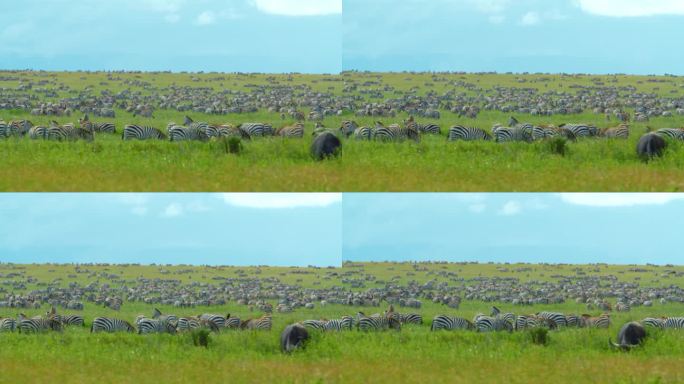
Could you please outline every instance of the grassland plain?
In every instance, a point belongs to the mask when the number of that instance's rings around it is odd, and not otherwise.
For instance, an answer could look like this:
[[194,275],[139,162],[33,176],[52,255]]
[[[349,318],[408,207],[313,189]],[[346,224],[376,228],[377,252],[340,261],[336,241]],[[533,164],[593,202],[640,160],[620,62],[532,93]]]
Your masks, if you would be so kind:
[[[444,313],[470,318],[479,312],[488,312],[492,303],[515,313],[554,310],[570,313],[586,313],[584,305],[571,301],[561,304],[521,307],[503,303],[464,301],[458,310],[425,301],[419,311],[427,321],[425,325],[405,326],[401,331],[364,334],[355,331],[338,333],[314,334],[306,349],[285,357],[278,350],[278,335],[285,325],[305,319],[332,318],[362,310],[370,314],[384,308],[334,305],[297,310],[291,313],[275,313],[273,330],[268,332],[226,331],[212,337],[208,348],[195,347],[189,335],[142,336],[133,334],[89,334],[88,329],[68,329],[61,333],[29,335],[14,333],[0,333],[0,382],[80,382],[96,379],[101,382],[176,382],[199,381],[264,382],[526,382],[532,381],[645,383],[680,382],[684,380],[681,364],[684,359],[684,331],[651,331],[645,345],[626,354],[610,349],[607,342],[624,322],[651,316],[681,316],[684,312],[682,304],[656,302],[653,307],[635,307],[629,312],[611,314],[613,323],[610,329],[565,329],[551,332],[549,345],[534,345],[528,333],[429,332],[429,322],[434,315]],[[8,274],[17,272],[26,285],[16,291],[25,292],[52,282],[65,287],[71,282],[87,283],[98,280],[102,273],[117,274],[119,279],[130,281],[140,277],[210,282],[217,277],[276,277],[285,283],[311,287],[318,281],[322,285],[342,285],[351,290],[358,290],[340,281],[344,272],[360,270],[381,280],[426,282],[430,280],[446,281],[445,276],[433,273],[440,271],[453,272],[465,279],[487,276],[516,277],[523,281],[548,281],[581,272],[585,276],[617,276],[620,281],[633,281],[645,286],[682,285],[684,266],[641,266],[642,272],[635,271],[634,266],[618,265],[478,264],[471,263],[421,264],[418,270],[409,263],[346,263],[342,268],[307,268],[108,265],[104,266],[83,265],[96,275],[73,274],[74,265],[30,265],[0,264],[3,288],[10,290]],[[131,320],[138,314],[150,314],[154,305],[126,302],[118,312],[88,303],[82,312],[88,326],[94,316],[113,316]],[[229,313],[243,317],[256,316],[243,305],[229,303],[222,306],[183,308],[159,306],[162,312],[180,315],[195,315],[202,312]],[[17,309],[0,308],[0,317],[16,317]],[[24,310],[27,315],[43,314],[48,307]],[[326,272],[339,272],[340,280],[323,278]],[[368,287],[383,283],[370,281]]]
[[[443,109],[439,120],[417,118],[420,123],[438,123],[443,129],[440,137],[423,136],[421,142],[383,143],[344,140],[342,157],[315,164],[309,154],[313,122],[306,122],[307,133],[304,139],[269,138],[244,142],[244,150],[238,155],[228,153],[223,143],[122,142],[119,135],[98,135],[94,142],[59,143],[12,139],[0,141],[0,190],[11,191],[401,191],[681,191],[684,187],[684,151],[681,143],[673,141],[662,158],[644,164],[636,155],[636,141],[648,128],[684,127],[684,116],[656,117],[647,122],[632,123],[629,140],[588,139],[568,144],[564,155],[559,155],[548,142],[499,144],[491,142],[447,142],[445,137],[447,128],[455,123],[489,129],[494,122],[506,123],[510,114],[496,111],[481,111],[476,120],[460,117]],[[380,74],[349,72],[338,75],[290,75],[155,73],[118,73],[114,75],[126,81],[108,82],[105,73],[0,72],[0,88],[13,90],[29,81],[45,79],[53,82],[44,87],[55,93],[48,97],[38,89],[34,89],[37,99],[56,101],[87,89],[94,93],[106,90],[115,93],[130,87],[135,80],[152,86],[133,88],[145,95],[169,86],[204,87],[248,92],[256,86],[271,84],[274,80],[292,87],[302,86],[336,95],[343,95],[345,81],[370,82],[389,85],[397,92],[415,91],[419,95],[428,92],[442,93],[456,90],[467,95],[475,90],[454,85],[458,82],[474,84],[484,89],[500,86],[566,91],[578,86],[590,86],[599,81],[640,92],[648,92],[664,97],[678,97],[684,90],[684,80],[678,77],[554,75],[389,73]],[[169,121],[181,122],[186,113],[198,121],[237,124],[250,121],[270,122],[276,127],[293,123],[265,110],[252,113],[216,115],[156,109],[153,118],[143,118],[116,108],[116,119],[96,119],[115,122],[119,134],[125,124],[136,123],[164,128]],[[607,122],[603,114],[586,113],[546,116],[516,115],[521,122],[540,123],[585,122],[604,127],[617,125],[616,121]],[[327,116],[322,123],[336,129],[342,120],[354,119],[361,125],[372,125],[377,119],[389,124],[409,117],[403,112],[394,117],[356,117],[348,110],[340,116]],[[54,119],[61,123],[74,122],[80,117],[77,112],[70,117],[34,116],[23,110],[2,110],[0,120],[28,118],[35,124],[45,124]],[[357,91],[353,96],[372,102],[371,95]],[[431,82],[434,76],[448,77],[448,82]],[[68,86],[69,91],[61,90],[60,85]]]

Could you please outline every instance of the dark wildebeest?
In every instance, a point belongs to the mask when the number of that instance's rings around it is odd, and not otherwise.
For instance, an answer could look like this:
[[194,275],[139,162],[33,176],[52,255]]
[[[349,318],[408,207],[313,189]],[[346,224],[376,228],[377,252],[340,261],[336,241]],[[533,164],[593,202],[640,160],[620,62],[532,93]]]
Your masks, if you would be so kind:
[[285,353],[289,353],[298,348],[303,347],[304,342],[308,340],[309,336],[308,332],[305,327],[298,323],[296,323],[286,327],[281,334],[281,351]]
[[314,138],[310,150],[311,150],[311,154],[315,160],[321,160],[328,157],[336,156],[339,152],[341,148],[341,143],[338,137],[330,132],[323,132]]
[[625,324],[621,328],[619,332],[617,338],[619,343],[614,343],[609,338],[609,342],[611,346],[625,350],[632,348],[642,343],[646,337],[646,332],[644,327],[638,322],[633,321]]
[[657,156],[660,156],[667,145],[666,141],[660,136],[654,133],[647,133],[640,138],[637,145],[637,153],[642,159],[647,160]]

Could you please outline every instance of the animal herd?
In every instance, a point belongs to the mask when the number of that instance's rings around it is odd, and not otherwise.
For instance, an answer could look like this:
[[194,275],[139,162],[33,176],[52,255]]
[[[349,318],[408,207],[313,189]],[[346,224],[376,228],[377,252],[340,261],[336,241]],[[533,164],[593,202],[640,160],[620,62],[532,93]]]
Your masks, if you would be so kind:
[[[139,314],[133,323],[122,319],[107,317],[95,317],[90,326],[90,333],[107,333],[122,332],[144,334],[175,334],[201,329],[218,333],[225,330],[259,330],[270,331],[272,327],[272,313],[267,313],[262,316],[244,319],[231,316],[205,313],[193,316],[178,316],[171,314],[164,314],[155,308],[151,317]],[[480,313],[474,316],[472,320],[462,317],[440,314],[433,318],[430,327],[431,332],[444,331],[467,330],[478,332],[521,331],[539,328],[554,330],[565,328],[609,328],[611,324],[610,314],[605,313],[595,316],[588,314],[579,315],[548,311],[544,311],[525,315],[504,312],[492,305],[490,315]],[[335,319],[307,319],[287,326],[281,334],[281,349],[285,352],[290,352],[302,346],[310,337],[308,332],[350,331],[355,328],[362,332],[369,332],[391,330],[400,331],[404,325],[422,326],[424,322],[422,315],[418,313],[402,313],[395,311],[394,306],[390,305],[384,312],[368,315],[358,311],[355,317],[346,315]],[[59,315],[53,306],[45,315],[30,317],[20,314],[17,319],[11,318],[0,318],[0,332],[36,333],[62,330],[66,327],[86,325],[83,316],[72,314]],[[684,317],[648,317],[638,322],[632,321],[624,325],[618,333],[618,342],[610,345],[623,349],[631,348],[641,343],[646,337],[646,328],[661,329],[684,329]]]

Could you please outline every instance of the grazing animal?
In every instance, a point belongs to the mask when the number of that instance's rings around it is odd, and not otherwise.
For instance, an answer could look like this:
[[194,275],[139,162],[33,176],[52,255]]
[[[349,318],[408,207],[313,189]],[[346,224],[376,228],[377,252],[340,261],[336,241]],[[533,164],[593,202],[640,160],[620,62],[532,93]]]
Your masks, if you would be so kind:
[[576,138],[583,137],[590,137],[598,135],[599,131],[596,126],[581,124],[560,124],[559,127],[567,130],[571,132]]
[[331,157],[335,157],[340,153],[341,149],[341,142],[338,137],[333,134],[329,132],[325,132],[315,137],[311,145],[310,149],[311,155],[314,159],[318,161]]
[[240,129],[235,127],[230,124],[225,124],[216,126],[217,137],[239,137],[246,140],[250,140],[251,138],[248,133]]
[[492,129],[496,142],[509,142],[516,141],[531,142],[533,139],[531,133],[531,131],[522,127],[506,127],[496,126]]
[[617,338],[617,343],[612,342],[609,338],[609,344],[614,347],[619,348],[623,350],[628,350],[634,347],[640,345],[644,341],[646,337],[646,333],[645,329],[643,325],[637,322],[632,321],[627,323],[622,326],[618,333]]
[[165,321],[159,319],[155,319],[143,318],[137,323],[138,327],[138,334],[166,333],[172,334],[176,333],[176,323]]
[[48,331],[50,330],[55,331],[61,331],[61,325],[59,321],[53,318],[43,318],[39,317],[29,318],[22,314],[19,314],[19,321],[17,327],[20,333],[32,333]]
[[637,148],[636,148],[638,156],[644,160],[648,160],[657,157],[661,156],[663,152],[667,145],[665,139],[656,133],[647,133],[640,138],[637,144]]
[[663,327],[663,328],[668,329],[684,329],[684,317],[669,317],[665,319],[664,318]]
[[103,122],[98,123],[90,121],[87,114],[83,118],[78,120],[80,127],[84,129],[91,130],[98,133],[108,133],[112,134],[116,133],[115,125],[113,123]]
[[91,333],[104,332],[112,333],[115,332],[134,332],[135,328],[128,322],[124,320],[112,318],[102,317],[98,317],[93,320],[91,327]]
[[243,123],[239,125],[238,124],[238,128],[251,138],[256,137],[272,136],[274,132],[271,125],[260,123]]
[[580,321],[582,327],[605,328],[609,328],[611,323],[609,314],[604,313],[596,317],[592,317],[591,315],[585,314],[582,315]]
[[394,313],[391,311],[383,315],[375,315],[367,316],[361,312],[358,312],[357,317],[357,328],[361,331],[377,331],[381,330],[394,329],[398,331],[401,330],[401,322]]
[[563,313],[543,311],[536,314],[536,316],[542,319],[545,319],[549,321],[556,327],[564,327],[569,325],[567,317]]
[[286,126],[279,129],[276,134],[281,137],[296,138],[302,138],[304,134],[304,124],[300,123],[296,123],[295,125],[291,126]]
[[420,136],[415,124],[410,124],[402,128],[398,125],[396,123],[386,127],[380,122],[376,122],[376,127],[373,136],[375,140],[387,142],[388,141],[402,141],[406,139],[410,139],[416,142],[420,142]]
[[236,329],[240,328],[241,322],[239,318],[235,317],[231,317],[231,315],[227,314],[225,318],[225,327],[228,328],[232,329]]
[[475,317],[474,321],[475,327],[478,332],[483,332],[500,331],[505,330],[510,332],[513,331],[513,324],[509,321],[503,317],[499,316],[494,317],[482,315],[480,314]]
[[73,141],[81,139],[88,141],[93,141],[94,137],[92,129],[91,130],[75,127],[71,124],[66,124],[61,126],[56,122],[54,120],[50,126],[47,130],[47,140],[68,141]]
[[628,139],[630,131],[629,130],[629,126],[626,124],[621,124],[616,127],[606,128],[600,131],[600,135],[607,138],[611,138]]
[[263,317],[252,319],[248,319],[244,321],[240,324],[240,329],[266,330],[271,330],[272,326],[272,317],[269,313],[262,316]]
[[471,127],[465,127],[460,125],[456,125],[449,128],[447,139],[449,141],[453,141],[462,140],[466,141],[483,140],[488,141],[492,138],[490,134],[484,130],[479,128]]
[[28,134],[29,134],[29,138],[33,140],[38,139],[47,139],[48,137],[48,127],[40,126],[35,126],[30,128]]
[[684,140],[684,129],[678,128],[662,128],[655,131],[655,135],[656,134],[664,138],[676,140]]
[[665,325],[665,319],[663,318],[653,318],[649,317],[642,320],[641,323],[645,326],[656,328],[663,329]]
[[339,129],[340,133],[345,137],[349,137],[354,134],[358,127],[357,123],[354,121],[345,120],[344,122],[343,120]]
[[371,140],[374,136],[374,129],[366,126],[362,127],[360,127],[354,130],[353,135],[355,140]]
[[122,140],[146,140],[153,139],[164,140],[168,137],[162,131],[156,128],[148,126],[130,125],[125,125],[122,135]]
[[306,328],[299,323],[295,323],[286,327],[281,334],[280,339],[280,345],[282,353],[290,353],[296,349],[303,348],[306,342],[310,337],[308,332]]
[[0,332],[12,332],[17,329],[17,323],[15,319],[9,318],[0,318]]
[[443,330],[452,330],[461,329],[470,330],[475,328],[473,323],[466,319],[459,317],[451,317],[447,315],[438,315],[433,318],[431,327],[431,331]]

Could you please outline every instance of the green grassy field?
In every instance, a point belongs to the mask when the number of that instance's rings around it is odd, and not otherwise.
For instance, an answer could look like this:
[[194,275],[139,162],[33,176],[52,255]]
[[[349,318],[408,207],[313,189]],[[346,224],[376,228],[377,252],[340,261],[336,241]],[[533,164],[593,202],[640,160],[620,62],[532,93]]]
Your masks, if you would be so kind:
[[[562,304],[521,307],[503,303],[464,301],[458,311],[424,300],[420,310],[399,309],[420,312],[427,321],[424,325],[404,326],[401,331],[365,334],[355,331],[339,333],[314,334],[306,349],[287,356],[278,351],[278,333],[288,324],[306,319],[332,318],[362,310],[370,314],[386,307],[317,306],[313,309],[298,309],[291,313],[274,313],[274,328],[269,332],[228,331],[212,336],[208,348],[195,347],[189,335],[144,336],[131,334],[90,334],[87,329],[69,329],[61,333],[30,335],[14,333],[0,334],[0,369],[3,382],[81,382],[96,379],[100,382],[216,381],[251,382],[526,382],[532,381],[646,383],[681,382],[684,378],[680,363],[684,357],[684,331],[651,331],[645,345],[629,353],[621,353],[610,349],[607,342],[624,322],[651,316],[682,316],[683,304],[655,303],[653,307],[634,307],[631,312],[610,314],[614,324],[608,329],[565,329],[550,332],[550,342],[545,346],[533,344],[528,333],[429,332],[429,322],[434,315],[444,313],[470,318],[479,312],[488,312],[492,303],[514,313],[531,313],[543,310],[555,310],[570,313],[588,312],[584,305],[569,301]],[[642,286],[681,286],[684,279],[684,266],[638,266],[646,271],[634,271],[635,265],[460,264],[420,264],[418,269],[407,263],[347,263],[341,268],[212,267],[168,266],[80,266],[98,275],[89,277],[85,273],[70,277],[74,272],[74,265],[26,265],[0,264],[0,287],[12,291],[8,280],[23,281],[27,286],[14,292],[26,292],[53,281],[61,287],[75,281],[83,284],[94,281],[107,282],[100,273],[114,274],[132,284],[137,277],[175,279],[210,283],[214,277],[277,277],[281,282],[310,288],[340,285],[352,290],[384,286],[381,280],[405,284],[412,280],[421,283],[431,280],[449,281],[440,271],[456,273],[468,285],[474,284],[476,277],[517,277],[522,281],[552,281],[579,273],[589,276],[617,276],[619,281],[637,282]],[[125,302],[119,313],[87,302],[83,314],[88,325],[94,316],[114,316],[131,320],[138,314],[150,314],[154,305]],[[159,306],[162,312],[180,315],[194,315],[202,312],[229,313],[243,317],[259,316],[242,305],[228,305],[187,309]],[[352,288],[341,280],[344,276],[357,278],[371,274],[378,279],[363,288]],[[0,308],[0,316],[15,317],[17,309]],[[42,314],[48,307],[24,310],[27,315]],[[7,277],[8,273],[20,273],[19,277]]]
[[[684,127],[684,116],[652,118],[648,123],[632,123],[630,140],[623,141],[588,139],[568,144],[564,156],[556,154],[545,141],[531,144],[461,143],[445,142],[446,129],[453,124],[471,125],[489,130],[494,122],[506,123],[510,114],[483,110],[474,121],[442,109],[440,120],[418,119],[420,123],[438,123],[444,132],[441,137],[423,137],[420,143],[373,143],[344,140],[342,157],[316,164],[308,155],[313,122],[306,121],[306,138],[286,140],[270,138],[245,142],[242,154],[228,154],[221,143],[122,142],[119,135],[98,135],[93,143],[63,143],[10,139],[0,141],[0,190],[11,191],[421,191],[678,191],[684,188],[684,178],[680,170],[684,164],[684,151],[681,143],[671,143],[664,156],[647,164],[637,158],[635,148],[637,139],[649,128]],[[305,87],[313,91],[355,96],[367,101],[377,101],[361,90],[381,89],[385,84],[393,89],[384,93],[385,98],[399,97],[413,88],[416,94],[454,92],[473,94],[474,88],[492,91],[495,86],[530,88],[546,91],[561,90],[571,92],[577,85],[590,86],[597,82],[665,97],[681,97],[684,81],[680,77],[451,74],[368,73],[344,73],[340,75],[285,75],[130,73],[112,74],[121,80],[109,81],[104,73],[0,72],[0,86],[11,93],[23,83],[45,81],[40,88],[54,91],[56,95],[48,97],[36,86],[30,92],[40,99],[56,101],[64,97],[73,97],[88,89],[92,95],[105,89],[113,93],[129,88],[145,95],[162,91],[171,85],[249,91],[255,86],[271,84]],[[188,112],[196,121],[237,124],[250,121],[270,122],[277,128],[293,122],[281,119],[279,113],[257,112],[222,116]],[[120,134],[124,124],[135,123],[164,128],[169,121],[181,122],[186,112],[155,110],[153,118],[141,118],[116,108],[116,119],[95,119],[114,121]],[[545,116],[516,115],[520,121],[538,123],[584,122],[603,127],[616,125],[615,119],[608,123],[603,115],[588,111],[582,114]],[[337,128],[342,120],[354,119],[361,125],[371,125],[378,119],[387,123],[400,122],[408,116],[401,113],[394,118],[359,117],[348,111],[341,116],[327,116],[323,122],[327,127]],[[28,118],[35,124],[46,124],[53,118],[61,123],[74,122],[81,116],[77,113],[69,117],[32,116],[22,110],[0,110],[0,120]],[[343,92],[344,85],[351,82],[369,85],[352,92]],[[147,86],[135,85],[134,81],[143,82]]]

